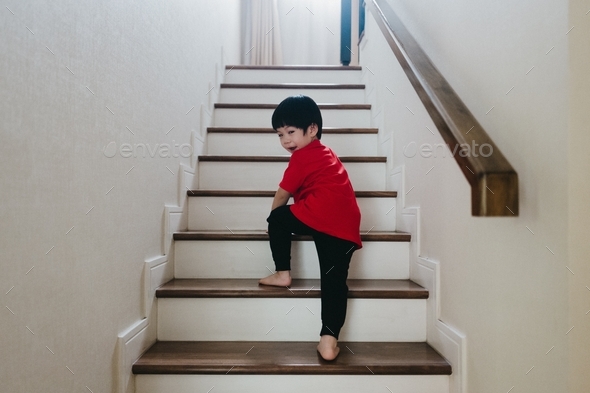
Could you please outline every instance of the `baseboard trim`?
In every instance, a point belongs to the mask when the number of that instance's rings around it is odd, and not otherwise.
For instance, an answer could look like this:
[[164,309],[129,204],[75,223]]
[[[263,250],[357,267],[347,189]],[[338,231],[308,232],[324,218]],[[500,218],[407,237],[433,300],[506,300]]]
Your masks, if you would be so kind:
[[427,304],[427,342],[444,357],[448,360],[452,367],[452,374],[449,381],[449,393],[467,393],[466,372],[466,336],[440,319],[440,262],[421,256],[420,249],[420,207],[402,209],[398,222],[398,230],[411,233],[410,254],[410,279],[428,290],[430,295]]
[[[162,240],[163,242],[163,256],[169,256],[173,249],[172,245],[174,232],[183,231],[187,230],[188,226],[188,214],[183,207],[175,206],[165,206],[164,211],[164,235]],[[170,259],[173,260],[172,256]]]
[[189,165],[180,163],[178,173],[177,206],[165,205],[164,210],[161,250],[163,255],[147,258],[144,265],[142,284],[142,298],[141,314],[142,318],[126,330],[118,335],[116,349],[116,393],[135,393],[135,379],[132,373],[132,364],[156,342],[157,334],[157,303],[154,298],[156,289],[174,278],[173,233],[188,229],[187,190],[195,189],[199,181],[194,181],[198,168],[198,157],[204,150],[206,146],[206,130],[212,123],[212,109],[223,78],[223,70],[225,66],[225,54],[221,47],[221,63],[215,63],[215,80],[208,95],[208,102],[200,104],[200,129],[191,131],[192,154]]
[[149,319],[154,306],[155,294],[156,289],[165,283],[173,279],[173,275],[172,264],[168,264],[169,258],[165,255],[145,260],[143,279],[143,286],[142,290],[143,294],[143,302],[142,315],[144,319]]
[[135,361],[156,342],[157,333],[156,331],[157,305],[154,301],[155,295],[155,290],[160,286],[172,279],[173,273],[167,256],[159,256],[145,260],[144,266],[142,291],[143,295],[142,310],[142,314],[143,318],[126,330],[118,335],[117,344],[117,393],[133,393],[135,390],[135,381],[132,374],[132,366]]
[[440,288],[439,284],[440,276],[440,263],[423,257],[419,256],[415,263],[415,274],[412,278],[415,282],[430,290],[431,297],[427,303],[427,342],[451,363],[453,373],[450,378],[450,384],[449,389],[450,393],[462,393],[467,392],[466,385],[466,336],[440,320]]
[[[133,364],[141,354],[151,346],[149,338],[149,323],[147,318],[144,318],[124,332],[119,335],[117,341],[117,372],[118,376],[117,385],[117,393],[133,393],[135,390],[135,382],[132,376],[131,369]],[[137,357],[132,356],[137,353]],[[153,341],[155,342],[155,337]]]
[[145,260],[142,282],[142,296],[141,319],[119,335],[117,341],[117,374],[116,393],[135,393],[135,379],[132,373],[132,366],[135,361],[156,342],[157,334],[157,304],[155,300],[155,292],[158,287],[173,279],[174,273],[172,262],[173,258],[172,251],[173,233],[187,228],[188,216],[185,207],[187,199],[186,190],[194,187],[195,170],[189,166],[181,163],[178,172],[178,206],[164,206],[164,218],[161,248],[162,254]]
[[[182,192],[183,201],[182,206],[165,206],[164,215],[164,227],[162,239],[164,255],[152,257],[145,260],[142,283],[142,307],[141,311],[142,319],[134,324],[125,331],[118,335],[117,344],[117,393],[131,393],[135,392],[134,380],[131,369],[134,362],[156,341],[157,333],[157,304],[155,300],[155,292],[158,287],[173,279],[174,275],[172,251],[173,233],[186,228],[187,222],[187,215],[183,207],[186,203],[186,192]],[[181,164],[179,174],[179,189],[187,188],[186,181],[187,175],[194,177],[194,173],[190,167]]]

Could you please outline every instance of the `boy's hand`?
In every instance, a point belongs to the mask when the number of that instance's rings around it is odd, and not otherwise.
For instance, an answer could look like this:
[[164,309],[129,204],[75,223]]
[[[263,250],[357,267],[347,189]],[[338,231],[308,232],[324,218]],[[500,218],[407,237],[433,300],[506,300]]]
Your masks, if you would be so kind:
[[287,204],[292,195],[287,191],[279,187],[276,193],[275,194],[272,206],[271,211],[275,209],[280,206],[283,206]]

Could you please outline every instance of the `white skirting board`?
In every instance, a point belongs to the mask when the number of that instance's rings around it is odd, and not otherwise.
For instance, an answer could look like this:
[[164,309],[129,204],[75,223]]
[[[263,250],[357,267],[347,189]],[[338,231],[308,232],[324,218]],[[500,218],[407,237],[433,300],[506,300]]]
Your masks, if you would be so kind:
[[419,284],[429,289],[431,296],[427,305],[427,342],[449,361],[452,367],[453,373],[450,378],[450,393],[463,393],[467,392],[466,375],[466,337],[455,329],[447,325],[439,319],[440,300],[439,291],[439,283],[440,275],[439,271],[440,263],[419,256],[413,268],[416,272],[413,280]]
[[183,231],[187,230],[188,226],[188,204],[187,191],[194,187],[195,177],[195,173],[194,169],[181,163],[178,170],[178,206],[172,206],[166,205],[164,208],[164,224],[162,240],[162,254],[171,257],[168,259],[173,260],[173,255],[169,254],[174,251],[172,245],[174,232]]
[[200,115],[199,130],[193,130],[192,132],[193,136],[191,141],[193,147],[191,159],[190,166],[195,172],[198,172],[198,156],[204,154],[207,150],[208,146],[207,129],[212,123],[213,115],[206,106],[202,104],[200,107]]
[[172,264],[168,263],[168,256],[159,256],[145,261],[144,269],[143,288],[143,318],[118,336],[117,343],[117,393],[131,393],[135,392],[135,382],[132,372],[132,365],[149,347],[155,343],[157,335],[157,304],[154,300],[155,290],[164,283],[168,281],[172,278]]
[[156,341],[157,317],[157,304],[155,300],[155,289],[174,278],[174,265],[170,263],[173,259],[172,237],[174,232],[187,229],[188,217],[182,206],[188,206],[186,194],[183,190],[191,187],[194,175],[194,170],[181,163],[178,172],[179,202],[180,206],[165,206],[164,215],[164,225],[162,239],[162,255],[147,259],[144,266],[142,290],[143,297],[142,308],[142,319],[120,334],[117,340],[117,393],[131,393],[135,392],[134,380],[131,370],[133,363]]
[[[200,130],[193,130],[191,140],[192,147],[191,166],[180,163],[178,170],[178,188],[177,193],[178,206],[165,206],[161,248],[163,255],[147,259],[144,266],[142,292],[143,297],[142,310],[142,318],[126,330],[118,335],[117,344],[117,362],[116,367],[117,379],[115,392],[120,393],[135,393],[135,379],[132,373],[132,365],[149,347],[155,343],[157,336],[157,303],[155,299],[155,291],[158,287],[171,280],[174,275],[173,257],[172,238],[174,232],[187,229],[188,215],[186,211],[188,207],[186,191],[194,188],[195,167],[198,163],[197,156],[204,151],[206,140],[206,129],[211,123],[212,117],[205,107],[205,104],[200,104]],[[216,79],[213,93],[206,104],[211,109],[222,79],[217,76],[225,68],[223,49],[221,47],[221,54],[222,64],[216,64]]]
[[117,342],[117,376],[116,393],[133,393],[136,391],[135,386],[135,380],[132,373],[132,365],[156,340],[155,335],[156,323],[149,323],[147,318],[144,318],[125,332],[121,333],[118,337]]
[[[162,247],[163,255],[147,259],[144,266],[142,292],[143,296],[142,309],[142,319],[120,334],[117,340],[117,393],[131,393],[135,392],[134,380],[131,369],[134,362],[156,341],[157,317],[157,304],[155,300],[155,289],[174,278],[174,265],[168,262],[173,260],[172,237],[173,233],[187,228],[187,215],[180,206],[165,206],[164,219],[164,227],[162,239]],[[187,183],[194,175],[194,171],[181,163],[179,173],[179,190],[184,189]],[[186,192],[178,198],[184,201],[182,205],[186,204]]]
[[427,301],[427,342],[444,357],[452,365],[452,374],[449,380],[450,385],[449,393],[467,393],[466,372],[466,336],[460,332],[444,323],[440,318],[440,262],[420,256],[420,208],[405,208],[397,219],[399,229],[412,234],[412,239],[410,243],[410,279],[427,289],[430,295]]

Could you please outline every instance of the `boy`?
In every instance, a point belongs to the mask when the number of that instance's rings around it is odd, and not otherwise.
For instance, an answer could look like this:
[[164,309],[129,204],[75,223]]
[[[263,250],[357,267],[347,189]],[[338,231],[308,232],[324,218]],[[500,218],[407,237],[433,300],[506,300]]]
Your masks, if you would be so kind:
[[[345,319],[348,288],[346,284],[349,265],[354,250],[362,247],[360,236],[360,213],[348,175],[341,162],[332,150],[321,144],[322,120],[319,108],[311,98],[300,95],[287,98],[278,105],[272,116],[272,126],[277,132],[282,146],[292,154],[290,161],[274,198],[270,215],[267,220],[271,251],[277,272],[259,280],[260,285],[287,286],[291,285],[290,265],[291,234],[312,235],[319,257],[321,277],[321,312],[322,322],[321,337],[317,349],[324,360],[334,360],[338,354],[337,339]],[[290,196],[294,196],[294,205],[287,205]]]

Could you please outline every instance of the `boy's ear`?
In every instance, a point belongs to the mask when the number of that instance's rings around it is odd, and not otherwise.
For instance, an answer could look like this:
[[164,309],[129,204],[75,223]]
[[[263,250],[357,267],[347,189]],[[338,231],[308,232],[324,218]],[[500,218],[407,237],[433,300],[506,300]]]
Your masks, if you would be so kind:
[[313,123],[308,127],[307,132],[310,133],[311,138],[316,136],[318,131],[318,127],[317,124]]

